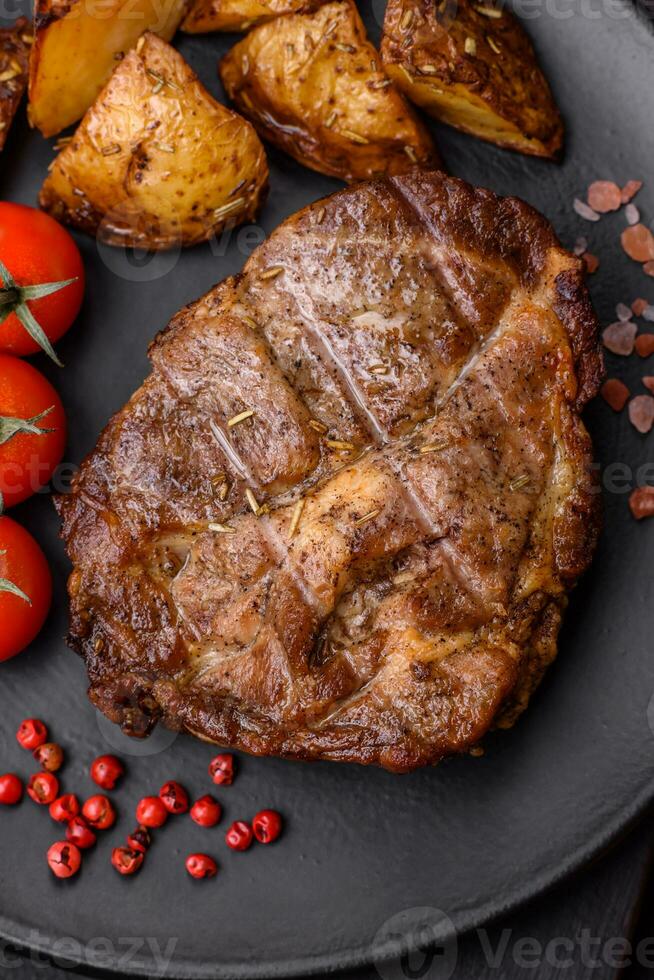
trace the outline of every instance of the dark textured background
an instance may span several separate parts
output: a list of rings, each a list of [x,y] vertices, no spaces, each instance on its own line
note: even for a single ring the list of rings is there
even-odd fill
[[[171,975],[208,976],[287,974],[366,960],[379,929],[388,938],[390,920],[400,913],[403,926],[420,920],[416,907],[443,910],[461,931],[533,895],[586,860],[636,814],[653,795],[654,739],[647,715],[654,687],[651,633],[653,523],[636,526],[627,513],[626,492],[634,480],[634,467],[650,460],[649,442],[598,402],[587,413],[603,467],[624,461],[633,468],[623,486],[605,494],[607,524],[598,559],[573,600],[557,663],[515,733],[489,736],[485,758],[450,760],[437,769],[402,777],[345,766],[245,759],[239,781],[222,795],[228,821],[267,805],[280,807],[289,822],[283,843],[241,855],[226,852],[221,831],[203,832],[182,819],[163,830],[140,877],[125,882],[108,869],[109,839],[90,856],[78,881],[53,881],[41,856],[56,834],[47,817],[29,804],[1,816],[0,933],[45,948],[67,936],[86,958],[91,940],[106,936],[114,945],[113,965],[152,973],[152,958],[138,953],[126,964],[120,960],[120,937],[148,937],[164,948],[169,937],[178,937]],[[575,217],[570,204],[595,179],[649,178],[654,157],[654,36],[629,5],[559,0],[526,21],[569,125],[566,159],[561,167],[517,156],[434,126],[450,171],[502,193],[516,193],[545,211],[568,246],[583,232],[603,264],[590,286],[603,323],[611,322],[616,301],[654,295],[654,284],[621,251],[617,240],[625,218],[617,213],[592,226]],[[62,393],[70,421],[69,459],[75,463],[90,449],[107,417],[121,405],[147,372],[146,343],[180,306],[241,267],[249,251],[247,236],[237,231],[228,243],[141,262],[80,237],[88,272],[88,294],[80,321],[58,348],[67,366],[62,372],[38,361]],[[186,737],[134,746],[98,720],[85,698],[83,666],[64,648],[66,563],[49,501],[40,495],[14,512],[42,540],[56,574],[55,606],[46,629],[30,651],[2,667],[1,766],[28,774],[29,766],[12,737],[23,714],[42,714],[71,755],[63,778],[66,790],[91,791],[85,768],[94,754],[114,748],[128,756],[131,773],[116,797],[123,817],[109,837],[112,845],[131,828],[134,801],[169,777],[182,778],[196,795],[209,789],[205,769],[212,750]],[[54,143],[18,125],[0,161],[0,191],[8,199],[34,204]],[[290,212],[339,186],[271,151],[271,195],[260,222],[267,233]],[[222,99],[214,66],[232,37],[180,37],[175,41],[210,89]],[[183,854],[200,847],[216,854],[222,867],[219,880],[197,886],[183,872]],[[627,363],[609,355],[609,367],[640,392],[639,376],[654,369],[634,357]],[[648,185],[636,201],[646,221],[654,219],[654,194]],[[376,35],[381,5],[362,10]]]

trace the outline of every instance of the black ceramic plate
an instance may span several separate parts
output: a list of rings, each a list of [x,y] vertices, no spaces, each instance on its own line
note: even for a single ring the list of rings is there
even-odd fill
[[[450,929],[466,930],[534,895],[591,857],[643,808],[654,792],[654,738],[647,715],[654,687],[652,640],[654,521],[638,525],[629,516],[626,493],[654,445],[599,401],[587,413],[605,478],[606,528],[595,563],[572,600],[556,663],[516,729],[488,737],[484,758],[458,758],[405,777],[351,766],[243,758],[236,784],[220,794],[227,822],[270,805],[284,812],[288,826],[282,842],[242,854],[227,852],[220,827],[208,832],[179,817],[159,833],[145,870],[134,879],[121,879],[109,866],[109,850],[132,828],[134,803],[146,790],[156,791],[165,778],[181,778],[197,796],[210,790],[206,769],[212,748],[190,738],[160,734],[144,744],[130,742],[97,716],[85,698],[85,671],[65,645],[67,561],[57,537],[57,520],[47,495],[38,496],[14,512],[42,541],[56,575],[55,605],[47,627],[29,652],[0,667],[0,769],[30,773],[30,760],[17,746],[13,733],[22,716],[43,716],[70,753],[64,776],[66,789],[90,794],[87,766],[94,754],[115,749],[129,759],[129,775],[115,796],[122,815],[119,826],[90,854],[77,881],[57,883],[44,864],[44,851],[58,834],[48,816],[30,803],[0,814],[0,934],[34,948],[116,970],[197,978],[284,976],[359,964],[392,955],[409,933],[436,938]],[[603,265],[590,284],[602,322],[612,321],[616,302],[654,296],[654,282],[622,253],[617,240],[626,218],[620,212],[589,225],[573,214],[572,201],[596,178],[647,181],[636,202],[647,222],[654,219],[653,161],[654,35],[649,24],[619,0],[545,0],[523,4],[528,26],[567,121],[567,153],[562,166],[523,158],[440,128],[436,134],[451,172],[500,192],[518,194],[545,212],[569,247],[584,233]],[[61,391],[70,419],[69,461],[78,462],[92,447],[101,428],[145,377],[147,343],[177,309],[238,269],[259,237],[249,228],[216,245],[139,261],[79,236],[88,272],[87,300],[78,323],[59,347],[65,370],[39,363]],[[34,204],[53,146],[19,123],[0,161],[3,198]],[[271,151],[271,195],[260,220],[266,233],[293,211],[340,186]],[[179,37],[176,43],[210,90],[222,98],[215,65],[233,37]],[[222,868],[215,882],[194,883],[183,870],[184,855],[200,848],[216,854]],[[643,393],[639,378],[654,365],[609,356],[609,368]],[[362,11],[376,38],[383,10],[380,6]],[[449,975],[451,946],[438,975]],[[616,463],[630,466],[626,481]]]

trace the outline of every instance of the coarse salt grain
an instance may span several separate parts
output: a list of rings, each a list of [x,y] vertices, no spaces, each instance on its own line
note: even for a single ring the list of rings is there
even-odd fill
[[[642,224],[637,224],[628,227],[622,232],[621,237],[622,247],[629,257],[639,262],[647,262],[654,259],[654,236],[650,230]]]
[[[609,181],[596,181],[589,186],[587,197],[588,203],[595,212],[602,213],[606,213],[617,210],[622,205],[622,196],[620,188],[613,182]]]
[[[640,213],[638,209],[634,204],[631,203],[626,206],[625,211],[625,216],[627,221],[629,225],[634,225],[639,223],[640,219]]]
[[[644,386],[648,388],[654,394],[654,376],[644,376],[642,379]]]
[[[600,220],[600,214],[593,210],[589,205],[577,198],[574,199],[573,206],[574,210],[578,215],[586,220],[595,222]]]
[[[577,239],[574,246],[573,252],[575,256],[580,257],[586,252],[588,246],[588,242],[586,238],[580,235]]]
[[[637,298],[631,303],[631,308],[635,316],[642,316],[644,312],[648,306],[648,301],[642,298]]]
[[[634,517],[638,520],[654,515],[654,486],[643,486],[633,490],[629,498],[629,507]]]
[[[649,304],[643,308],[641,314],[643,318],[648,322],[654,322],[654,306]]]
[[[622,381],[613,378],[607,380],[602,386],[600,393],[609,406],[616,412],[621,412],[630,396],[630,392],[628,388]]]
[[[623,303],[618,303],[616,307],[616,314],[619,321],[625,322],[629,320],[633,311],[627,306]]]
[[[593,254],[589,252],[584,252],[582,256],[582,261],[583,261],[588,274],[593,274],[599,269],[599,259]]]
[[[623,356],[628,356],[633,352],[635,339],[637,332],[637,326],[631,322],[618,321],[610,325],[603,331],[602,340],[605,347],[613,353]]]
[[[642,181],[634,180],[630,180],[623,186],[621,193],[621,199],[623,204],[627,204],[638,192],[643,187]]]
[[[642,334],[636,338],[634,346],[639,356],[645,358],[650,356],[654,351],[654,334]]]
[[[628,409],[630,421],[640,433],[645,434],[650,431],[654,422],[654,398],[650,395],[638,395],[630,401]]]

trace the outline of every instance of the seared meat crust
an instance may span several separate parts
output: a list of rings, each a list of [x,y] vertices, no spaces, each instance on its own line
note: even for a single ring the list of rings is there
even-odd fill
[[[251,256],[243,271],[180,312],[150,346],[153,372],[107,427],[59,508],[71,560],[71,643],[86,659],[93,703],[132,734],[144,734],[157,721],[254,753],[375,763],[402,772],[473,746],[494,723],[509,723],[522,708],[556,649],[557,634],[568,591],[592,558],[599,521],[590,442],[578,413],[597,389],[602,370],[595,322],[579,261],[561,248],[546,220],[525,204],[436,173],[423,172],[353,186],[292,216]]]

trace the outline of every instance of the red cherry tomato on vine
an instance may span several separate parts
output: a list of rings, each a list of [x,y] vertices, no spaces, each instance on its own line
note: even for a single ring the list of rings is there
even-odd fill
[[[66,422],[63,406],[57,392],[42,374],[29,364],[15,357],[0,354],[0,489],[5,509],[26,499],[49,481],[63,456],[66,437]],[[3,329],[0,324],[0,339]]]
[[[79,312],[84,292],[84,270],[81,255],[71,235],[51,217],[43,212],[24,205],[0,201],[0,260],[12,282],[6,281],[5,273],[0,271],[0,304],[11,307],[12,311],[0,325],[0,351],[21,356],[29,355],[49,347],[49,354],[55,359],[50,343],[55,342],[68,330]],[[33,289],[46,284],[66,283],[68,279],[73,281],[52,291]],[[33,339],[39,326],[45,338]],[[20,291],[31,286],[25,294]],[[38,325],[35,332],[32,320]]]
[[[9,517],[0,516],[0,661],[9,659],[24,649],[38,634],[48,613],[52,594],[52,579],[46,559],[40,547],[29,533]]]

